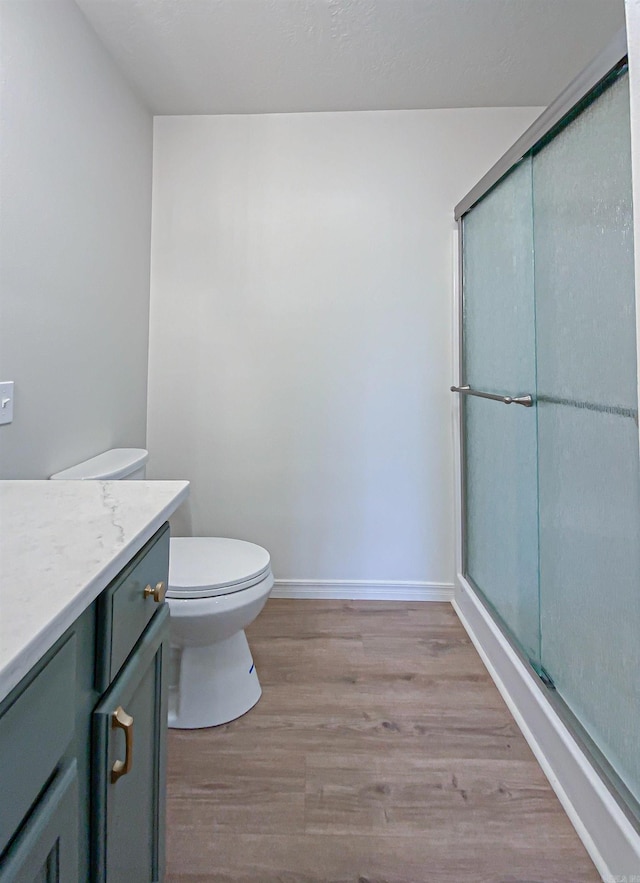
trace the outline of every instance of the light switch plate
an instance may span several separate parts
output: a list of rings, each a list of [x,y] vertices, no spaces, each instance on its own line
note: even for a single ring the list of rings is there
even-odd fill
[[[14,381],[0,382],[0,425],[11,423],[13,419],[14,389]]]

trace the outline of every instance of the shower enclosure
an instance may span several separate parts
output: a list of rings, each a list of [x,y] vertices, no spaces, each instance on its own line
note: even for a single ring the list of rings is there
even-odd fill
[[[555,706],[631,814],[637,815],[640,798],[640,474],[629,101],[625,38],[622,34],[557,100],[455,210],[459,225],[462,287],[460,386],[451,389],[460,396],[463,574],[514,645],[535,670]]]

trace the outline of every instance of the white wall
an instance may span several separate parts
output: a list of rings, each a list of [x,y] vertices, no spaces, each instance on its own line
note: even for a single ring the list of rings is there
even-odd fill
[[[75,4],[69,0],[1,0],[0,13],[2,80],[0,103],[1,149],[0,158],[0,380],[16,381],[14,424],[0,427],[0,477],[39,478],[115,445],[145,444],[151,192],[152,118],[136,99]]]
[[[452,207],[535,117],[538,109],[491,109],[155,118],[148,440],[152,477],[188,478],[193,482],[190,515],[179,527],[200,534],[236,535],[265,545],[271,552],[277,578],[453,582],[453,475],[450,419],[451,249]]]

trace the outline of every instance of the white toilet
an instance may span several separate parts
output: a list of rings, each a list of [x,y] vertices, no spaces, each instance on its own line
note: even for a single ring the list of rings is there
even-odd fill
[[[170,610],[171,670],[169,692],[169,726],[177,728],[204,728],[226,723],[242,715],[257,703],[261,689],[244,630],[262,610],[273,586],[269,552],[259,546],[241,540],[206,537],[177,537],[170,540],[169,584],[166,596]],[[59,480],[123,480],[144,479],[147,450],[126,448],[111,450],[50,477]]]

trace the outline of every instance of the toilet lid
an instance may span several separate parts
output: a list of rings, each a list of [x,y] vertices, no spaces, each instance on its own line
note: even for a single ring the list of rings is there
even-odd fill
[[[170,557],[168,597],[211,597],[235,592],[254,585],[266,577],[270,571],[270,557],[268,552],[258,545],[240,540],[212,537],[178,537],[170,539]]]

